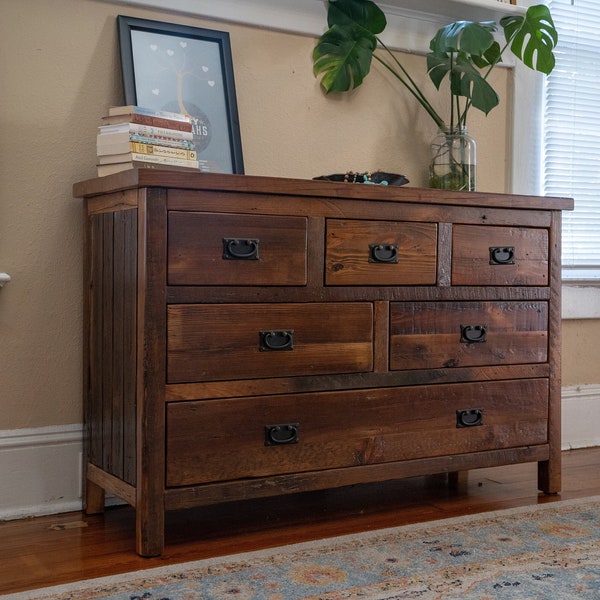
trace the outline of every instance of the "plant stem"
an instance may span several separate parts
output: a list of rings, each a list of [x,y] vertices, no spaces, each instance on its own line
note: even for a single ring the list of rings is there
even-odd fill
[[[504,47],[500,50],[499,55],[499,60],[489,65],[488,69],[483,76],[483,79],[486,80],[495,66],[500,62],[501,62],[504,51],[509,47],[511,41],[506,41]],[[467,99],[462,117],[466,126],[466,119],[467,113],[473,102],[469,99]]]
[[[385,44],[377,37],[378,42],[391,58],[403,74],[405,76],[400,75],[396,70],[383,59],[376,54],[373,54],[373,57],[404,85],[409,92],[413,95],[440,128],[445,127],[445,122],[439,115],[400,62]]]

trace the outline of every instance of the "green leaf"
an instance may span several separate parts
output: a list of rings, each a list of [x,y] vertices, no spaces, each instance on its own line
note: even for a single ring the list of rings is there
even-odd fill
[[[449,77],[451,94],[464,97],[471,100],[472,106],[487,114],[500,102],[496,93],[472,62],[472,57],[462,51],[454,55],[438,54],[430,53],[427,57],[427,64],[430,78],[438,90],[445,77]],[[492,56],[496,56],[496,52],[492,52]]]
[[[313,52],[313,71],[315,76],[322,75],[321,84],[326,93],[347,91],[358,87],[370,70],[372,56],[377,44],[375,36],[364,32],[364,28],[356,26],[350,27],[343,27],[339,25],[333,25],[319,40]]]
[[[493,32],[497,29],[495,22],[488,22],[476,23],[468,21],[457,21],[439,29],[430,43],[430,48],[435,54],[464,52],[469,55],[483,56],[494,42]]]
[[[451,61],[449,56],[444,53],[435,53],[433,52],[428,54],[426,58],[427,64],[427,68],[430,78],[438,90],[439,90],[441,84],[446,75],[451,71]]]
[[[356,25],[375,35],[381,33],[385,28],[387,24],[386,18],[384,14],[376,4],[370,0],[330,0],[328,3],[328,27],[339,25],[345,27],[352,27]]]
[[[493,108],[499,104],[499,99],[497,94],[491,86],[467,57],[461,54],[457,59],[454,70],[460,83],[459,89],[456,93],[471,100],[472,106],[483,112],[487,115]]]
[[[483,56],[472,56],[473,63],[480,69],[484,69],[497,64],[502,58],[500,46],[498,42],[494,41],[494,43],[486,51]]]
[[[493,33],[497,28],[494,22],[475,23],[466,21],[459,21],[440,28],[430,43],[431,52],[427,56],[428,75],[438,90],[446,76],[449,77],[451,95],[467,98],[472,105],[486,114],[500,103],[496,93],[478,69],[494,65],[500,60],[500,45],[494,40]]]
[[[553,50],[558,41],[558,34],[556,30],[548,7],[544,5],[536,5],[529,8],[524,16],[511,16],[502,18],[500,23],[504,30],[504,34],[512,52],[528,67],[548,75],[553,69],[555,64]]]
[[[347,91],[358,87],[369,73],[373,54],[377,47],[377,35],[388,25],[384,14],[372,0],[329,0],[328,5],[328,20],[329,28],[319,39],[313,53],[313,71],[315,76],[322,75],[321,84],[326,93]]]

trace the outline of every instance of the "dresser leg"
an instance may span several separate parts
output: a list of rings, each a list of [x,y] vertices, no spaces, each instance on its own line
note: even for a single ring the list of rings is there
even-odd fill
[[[464,470],[462,471],[454,471],[448,473],[448,487],[455,490],[462,487],[466,486],[468,483],[468,470]]]
[[[97,484],[87,479],[85,483],[86,487],[85,492],[85,513],[89,515],[94,514],[99,514],[104,512],[105,504],[105,490]]]
[[[542,461],[538,463],[538,489],[547,494],[558,494],[561,490],[561,460],[560,456],[556,459],[547,461]]]
[[[148,557],[160,556],[164,549],[164,514],[161,512],[155,512],[151,510],[143,510],[143,506],[136,509],[136,549],[139,556]]]

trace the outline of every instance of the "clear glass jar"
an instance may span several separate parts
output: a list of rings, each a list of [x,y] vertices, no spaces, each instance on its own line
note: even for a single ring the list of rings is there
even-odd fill
[[[430,187],[438,189],[470,191],[476,191],[476,141],[468,135],[466,128],[454,129],[440,129],[431,144],[431,159],[429,173],[429,183]]]

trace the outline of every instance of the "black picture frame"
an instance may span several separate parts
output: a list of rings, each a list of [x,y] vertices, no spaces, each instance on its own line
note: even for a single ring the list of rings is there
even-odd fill
[[[191,116],[194,127],[194,139],[201,171],[243,174],[244,170],[235,85],[229,34],[225,32],[119,15],[117,21],[123,77],[125,104],[170,112],[184,112]]]

